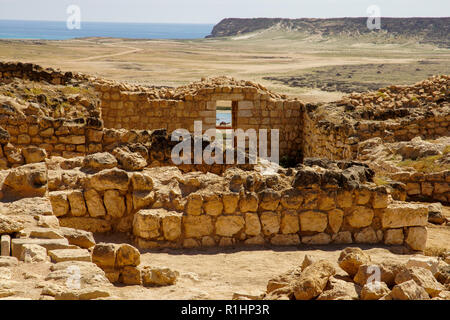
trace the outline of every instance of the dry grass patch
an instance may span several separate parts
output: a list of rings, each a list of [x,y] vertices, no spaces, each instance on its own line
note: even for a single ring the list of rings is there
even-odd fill
[[[398,163],[398,166],[403,167],[413,167],[416,171],[426,173],[437,172],[446,170],[450,170],[450,164],[441,163],[438,161],[450,153],[450,146],[446,146],[444,150],[442,155],[436,155],[420,158],[416,160],[408,159],[402,161]]]

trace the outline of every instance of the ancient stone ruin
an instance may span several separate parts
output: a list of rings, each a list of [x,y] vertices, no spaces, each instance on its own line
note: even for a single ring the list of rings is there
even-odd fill
[[[432,147],[416,139],[412,146],[404,146],[414,137],[429,140],[450,136],[449,76],[433,77],[411,87],[392,86],[374,93],[351,95],[336,103],[312,105],[274,93],[259,84],[225,77],[202,80],[180,88],[156,88],[119,83],[81,74],[62,72],[22,63],[0,63],[0,174],[1,178],[0,229],[3,256],[12,256],[18,259],[46,259],[47,253],[57,265],[66,261],[94,262],[98,272],[111,281],[127,284],[158,285],[175,283],[176,273],[140,265],[137,249],[109,244],[95,244],[91,233],[126,233],[138,249],[191,248],[222,246],[277,246],[345,244],[357,243],[403,246],[410,250],[423,251],[426,246],[430,205],[408,201],[419,199],[450,204],[450,176],[448,166],[448,144],[433,149],[435,161],[442,161],[441,171],[417,172],[389,162],[392,150],[418,150],[425,156]],[[280,129],[280,155],[286,165],[267,171],[268,163],[260,160],[257,164],[173,164],[170,152],[175,145],[170,136],[173,130],[183,128],[192,132],[194,121],[203,120],[203,130],[216,128],[216,108],[218,100],[231,102],[232,129]],[[103,296],[101,291],[79,292],[75,298]],[[390,180],[385,183],[376,183],[380,167]],[[67,298],[63,290],[46,288],[54,297]]]

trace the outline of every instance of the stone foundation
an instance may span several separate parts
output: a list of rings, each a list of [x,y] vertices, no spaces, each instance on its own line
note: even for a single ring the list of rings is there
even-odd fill
[[[450,170],[433,173],[417,173],[402,172],[392,175],[391,178],[397,181],[404,183],[408,200],[419,201],[423,201],[440,202],[447,205],[450,205]]]
[[[303,157],[317,157],[338,160],[348,160],[356,158],[357,144],[358,140],[354,137],[350,137],[346,132],[346,128],[326,121],[322,121],[316,118],[314,114],[309,112],[304,112],[304,132]],[[306,109],[308,110],[308,105]]]
[[[195,173],[183,174],[176,168],[167,167],[164,172],[157,168],[147,169],[142,172],[126,172],[116,168],[104,170],[81,178],[78,190],[52,190],[49,194],[55,214],[59,217],[60,225],[95,232],[126,232],[132,234],[137,246],[144,249],[246,245],[317,245],[351,243],[382,243],[388,245],[406,245],[415,250],[423,250],[425,246],[428,209],[426,205],[393,201],[385,188],[345,178],[354,169],[316,171],[309,167],[302,168],[292,176],[265,177],[239,171],[225,172],[225,177],[202,176]],[[287,181],[269,188],[271,179]],[[252,186],[245,182],[253,179]],[[289,181],[290,185],[279,189]]]
[[[39,81],[45,81],[52,84],[57,85],[63,85],[67,83],[74,78],[85,78],[78,74],[74,74],[71,72],[63,72],[49,68],[43,68],[38,65],[30,63],[12,62],[0,62],[0,79],[9,79],[18,78],[26,80]]]

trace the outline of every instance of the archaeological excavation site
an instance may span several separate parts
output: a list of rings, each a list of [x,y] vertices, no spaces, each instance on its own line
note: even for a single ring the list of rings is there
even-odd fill
[[[201,265],[203,259],[220,259],[224,264],[235,255],[264,254],[253,267],[260,268],[259,263],[281,263],[280,271],[271,275],[263,274],[260,281],[266,283],[262,292],[245,292],[244,287],[226,296],[207,295],[199,290],[186,298],[200,299],[371,300],[450,300],[450,75],[436,75],[412,85],[393,85],[371,92],[348,94],[338,101],[327,103],[308,103],[274,92],[255,82],[225,77],[207,78],[176,88],[147,86],[109,80],[82,73],[64,72],[28,63],[0,61],[0,218],[1,251],[0,262],[0,298],[46,300],[129,299],[171,299],[187,287],[202,287],[202,274],[179,269],[185,265]],[[192,150],[198,141],[194,135],[196,121],[202,121],[202,130],[243,131],[278,130],[279,163],[271,162],[268,154],[251,163],[247,147],[244,163],[197,162],[193,155],[183,154],[183,163],[174,163],[172,153],[179,141],[174,141],[172,133],[181,128],[192,135]],[[208,270],[220,280],[222,265],[216,260],[208,263]],[[381,279],[375,284],[368,282],[373,265],[381,271]],[[230,122],[216,122],[219,110],[230,113]],[[200,146],[205,152],[212,141],[201,137]],[[288,259],[295,268],[286,272],[284,261]],[[218,155],[217,148],[214,157],[225,158],[226,149]],[[227,265],[227,273],[240,272]],[[269,153],[274,140],[268,137]],[[287,256],[293,252],[302,252],[301,256]]]

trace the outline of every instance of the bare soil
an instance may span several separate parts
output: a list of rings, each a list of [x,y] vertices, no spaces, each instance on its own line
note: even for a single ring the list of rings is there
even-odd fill
[[[300,265],[306,255],[331,261],[338,268],[339,272],[345,274],[336,264],[341,250],[349,245],[307,246],[303,245],[299,247],[276,247],[272,246],[248,248],[217,248],[182,250],[141,251],[141,263],[163,267],[168,267],[179,272],[180,276],[175,285],[164,287],[149,287],[117,285],[108,289],[114,299],[128,299],[151,300],[168,299],[189,300],[220,299],[231,300],[235,293],[258,296],[265,291],[268,280]],[[11,279],[21,283],[20,287],[21,293],[13,298],[24,298],[39,299],[41,291],[39,284],[43,283],[46,276],[50,271],[51,262],[31,263],[19,262],[18,266],[11,268],[12,272]],[[446,251],[450,250],[450,226],[428,224],[428,241],[425,255],[437,255]],[[356,245],[367,252],[376,264],[386,260],[402,262],[406,262],[413,254],[402,247],[389,247],[366,245]],[[111,235],[97,234],[96,241],[119,243],[129,242],[129,238],[124,234],[115,234]],[[450,207],[445,207],[445,215],[450,218]]]
[[[365,90],[381,87],[387,84],[411,84],[437,73],[449,73],[450,49],[410,42],[392,43],[375,43],[371,38],[355,40],[349,39],[331,39],[327,40],[304,37],[299,34],[273,30],[267,32],[253,33],[238,37],[186,40],[143,40],[100,38],[90,38],[59,41],[31,40],[0,40],[0,60],[31,62],[47,67],[59,68],[64,71],[77,71],[112,79],[137,83],[144,85],[169,86],[180,86],[204,77],[225,75],[258,82],[274,91],[291,95],[307,102],[332,101],[339,99],[344,92]]]

